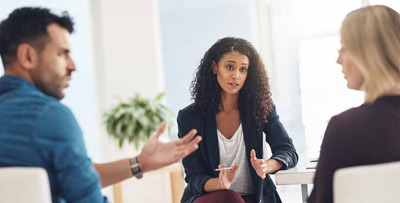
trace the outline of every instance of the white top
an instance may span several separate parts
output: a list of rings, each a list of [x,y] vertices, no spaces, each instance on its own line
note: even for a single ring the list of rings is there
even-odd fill
[[[226,164],[227,167],[232,166],[235,164],[238,164],[238,168],[234,179],[230,187],[230,189],[242,195],[248,195],[254,193],[254,189],[252,184],[251,177],[246,154],[246,150],[243,135],[242,125],[240,124],[237,130],[233,136],[229,139],[225,138],[223,134],[217,129],[218,140],[220,160],[220,164]]]

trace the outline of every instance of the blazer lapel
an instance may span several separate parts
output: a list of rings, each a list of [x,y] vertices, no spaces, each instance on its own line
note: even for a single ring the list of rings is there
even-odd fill
[[[217,169],[220,162],[218,140],[217,135],[216,120],[215,116],[212,116],[208,118],[205,118],[204,127],[205,131],[204,135],[206,135],[207,136],[205,140],[206,144],[211,167],[213,171],[214,177],[218,177],[218,172],[214,171],[213,169]]]

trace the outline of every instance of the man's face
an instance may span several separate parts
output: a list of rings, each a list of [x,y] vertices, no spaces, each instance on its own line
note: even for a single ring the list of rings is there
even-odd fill
[[[68,82],[71,78],[71,73],[76,70],[75,65],[70,55],[70,45],[68,39],[69,34],[68,30],[62,27],[55,23],[51,23],[47,28],[48,35],[48,39],[43,49],[39,54],[39,59],[36,68],[32,70],[31,75],[32,73],[33,82],[37,88],[44,92],[45,94],[61,99],[65,96],[64,89],[69,86]]]

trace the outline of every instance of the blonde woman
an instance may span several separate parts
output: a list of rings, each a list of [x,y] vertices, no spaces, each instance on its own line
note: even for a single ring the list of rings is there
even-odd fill
[[[314,188],[309,199],[311,203],[317,202],[326,203],[333,202],[333,174],[338,169],[353,166],[382,163],[400,160],[400,14],[390,8],[385,6],[369,6],[350,12],[342,22],[341,35],[341,47],[337,61],[342,67],[342,71],[346,80],[348,88],[365,92],[365,103],[358,107],[350,109],[332,118],[327,127],[321,149],[320,158],[314,180]]]

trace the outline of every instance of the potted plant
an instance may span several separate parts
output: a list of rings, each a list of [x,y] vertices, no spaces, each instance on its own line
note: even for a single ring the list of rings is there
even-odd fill
[[[119,146],[122,147],[124,141],[133,142],[136,149],[138,149],[140,143],[147,141],[151,134],[157,130],[159,125],[164,121],[168,122],[170,127],[172,123],[171,119],[174,113],[161,103],[164,93],[159,93],[154,100],[142,98],[139,94],[135,94],[128,102],[121,102],[115,107],[108,111],[104,114],[106,129],[109,135],[115,138],[119,141]]]

